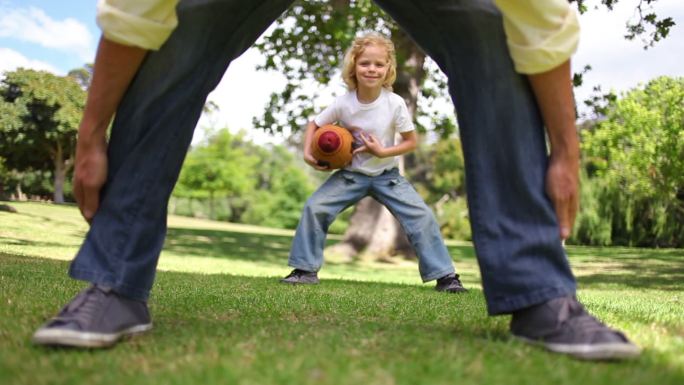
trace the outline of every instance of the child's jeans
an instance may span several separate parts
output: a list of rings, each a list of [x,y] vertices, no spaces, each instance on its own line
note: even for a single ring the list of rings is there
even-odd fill
[[[336,172],[306,201],[293,243],[288,263],[292,267],[308,271],[318,271],[323,263],[323,251],[328,228],[340,212],[367,196],[371,196],[386,207],[398,220],[405,232],[419,259],[419,272],[424,283],[454,272],[452,261],[441,236],[439,227],[432,212],[408,181],[399,174],[398,169],[394,168],[376,176],[368,176],[360,173],[342,170]]]

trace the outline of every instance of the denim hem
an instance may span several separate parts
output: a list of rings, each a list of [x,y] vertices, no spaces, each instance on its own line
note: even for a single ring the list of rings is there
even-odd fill
[[[448,269],[423,277],[421,277],[423,282],[424,283],[441,278],[449,274],[455,274],[455,270],[452,266],[450,269]]]
[[[70,268],[69,272],[69,276],[74,279],[85,281],[95,284],[109,287],[118,294],[131,299],[142,301],[147,301],[149,297],[149,291],[140,289],[121,283],[115,283],[115,280],[108,274],[97,273],[89,270]]]
[[[573,287],[558,287],[546,288],[539,290],[515,296],[493,300],[487,299],[487,306],[489,315],[498,315],[509,314],[515,311],[546,302],[552,299],[570,295],[575,295],[576,289],[573,284]]]
[[[317,272],[319,271],[321,267],[320,266],[316,268],[316,267],[311,266],[307,265],[297,264],[290,262],[288,262],[288,266],[292,267],[296,269],[302,270],[310,272]]]

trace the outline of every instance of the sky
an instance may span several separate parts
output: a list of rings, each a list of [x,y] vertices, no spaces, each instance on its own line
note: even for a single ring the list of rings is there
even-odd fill
[[[680,0],[659,0],[654,8],[658,15],[672,16],[677,24],[666,39],[645,51],[640,40],[628,41],[624,39],[626,21],[634,16],[634,7],[639,0],[621,0],[612,13],[601,9],[592,9],[580,17],[582,33],[578,50],[573,59],[573,70],[578,71],[588,64],[593,68],[584,77],[584,85],[575,90],[577,100],[582,101],[591,95],[593,87],[599,85],[605,91],[612,90],[619,94],[661,75],[684,77],[684,3]],[[45,70],[64,76],[70,70],[92,62],[100,32],[95,22],[95,0],[0,0],[0,73],[21,67]],[[219,105],[219,111],[199,122],[200,127],[208,125],[229,127],[233,131],[246,129],[249,137],[258,142],[280,142],[282,138],[275,137],[250,129],[252,118],[261,114],[271,92],[279,91],[285,84],[284,76],[276,73],[256,72],[255,66],[264,61],[258,51],[250,49],[232,63],[217,88],[210,94],[209,99]],[[439,108],[450,109],[448,103]],[[199,129],[195,138],[202,137]],[[596,1],[589,0],[590,8]]]

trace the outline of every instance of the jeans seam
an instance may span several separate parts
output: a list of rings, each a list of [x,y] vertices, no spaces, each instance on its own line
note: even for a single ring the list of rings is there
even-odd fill
[[[401,216],[396,215],[395,213],[385,201],[371,192],[371,196],[383,205],[393,216],[400,224],[410,243],[417,255],[418,251],[413,242],[413,237],[411,233],[406,231],[405,229],[408,228],[406,224],[403,220]],[[433,278],[436,274],[442,274],[442,272],[429,274],[423,277],[421,273],[421,278],[424,282],[428,282],[434,279],[441,277],[443,275],[439,275]],[[450,269],[446,269],[443,271],[454,270],[452,262]],[[424,258],[419,255],[419,259]],[[441,232],[439,235],[441,239]],[[449,261],[451,258],[449,255]],[[408,181],[405,182],[408,183]]]
[[[116,246],[116,250],[115,258],[120,261],[120,257],[123,253],[123,250],[129,239],[134,226],[139,223],[139,218],[142,212],[141,207],[146,207],[145,203],[151,198],[152,194],[149,193],[150,187],[154,184],[153,181],[156,181],[165,177],[164,173],[155,173],[143,179],[143,184],[136,189],[139,191],[144,191],[144,194],[138,194],[139,198],[136,201],[135,209],[133,215],[127,215],[125,230],[123,232],[121,239]],[[164,143],[163,150],[157,159],[157,166],[162,165],[166,162],[164,162],[171,150],[171,146],[169,144],[179,137],[179,132],[174,132],[173,134],[166,137],[167,139]],[[160,169],[164,167],[156,167]]]
[[[575,294],[577,288],[573,287],[569,288],[560,286],[555,286],[553,287],[548,287],[538,290],[510,297],[498,299],[492,299],[487,301],[488,309],[488,313],[491,315],[509,314],[517,310],[522,309],[548,301],[552,299],[568,295]]]
[[[122,282],[117,283],[115,280],[111,279],[112,275],[99,273],[93,270],[88,269],[74,268],[75,269],[70,269],[71,277],[77,279],[105,286],[110,286],[118,293],[126,297],[146,301],[149,297],[149,291],[140,289],[138,288]]]
[[[312,272],[318,272],[322,266],[322,265],[318,267],[311,266],[313,265],[304,264],[288,262],[288,266],[293,267],[293,268],[307,271]]]

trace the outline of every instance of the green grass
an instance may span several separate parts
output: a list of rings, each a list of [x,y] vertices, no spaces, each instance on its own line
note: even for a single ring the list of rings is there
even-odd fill
[[[684,250],[571,247],[568,251],[580,285],[579,296],[589,309],[607,323],[622,329],[645,350],[638,360],[621,363],[587,363],[548,353],[513,341],[507,334],[508,317],[487,317],[474,252],[467,243],[448,242],[457,267],[471,291],[463,296],[433,292],[432,285],[421,285],[415,262],[382,263],[344,262],[330,258],[321,273],[322,284],[314,287],[281,286],[276,279],[289,272],[286,262],[292,232],[170,217],[169,234],[150,304],[155,324],[153,331],[104,351],[41,348],[30,345],[31,333],[84,285],[66,277],[67,262],[77,249],[87,228],[74,207],[12,202],[19,214],[0,213],[0,384],[356,384],[684,384]]]

